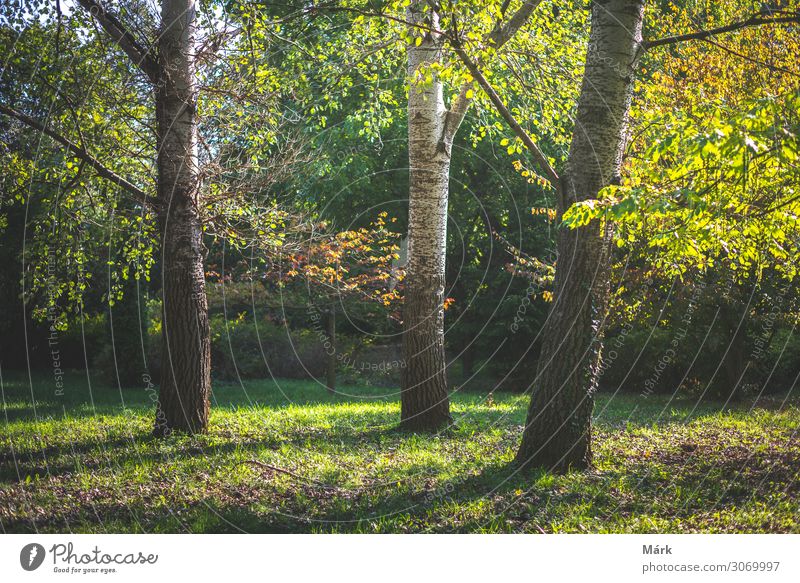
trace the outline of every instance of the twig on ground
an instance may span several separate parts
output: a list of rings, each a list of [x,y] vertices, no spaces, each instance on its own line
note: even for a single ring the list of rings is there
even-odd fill
[[[340,490],[339,487],[330,485],[325,483],[302,476],[292,471],[256,460],[251,459],[243,461],[242,463],[256,466],[260,468],[287,475],[301,482],[315,485],[330,490]]]

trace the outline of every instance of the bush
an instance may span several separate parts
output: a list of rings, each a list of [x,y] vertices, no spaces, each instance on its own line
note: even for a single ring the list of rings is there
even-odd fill
[[[779,330],[761,357],[755,350],[756,333],[753,329],[740,342],[732,343],[733,332],[723,327],[711,327],[697,325],[675,346],[674,342],[678,337],[675,329],[665,328],[650,329],[636,328],[625,334],[614,334],[606,338],[603,364],[601,368],[601,387],[608,390],[620,389],[644,394],[657,393],[670,393],[680,390],[697,397],[701,394],[709,398],[725,400],[761,391],[767,392],[786,391],[795,383],[800,372],[800,337],[789,330]]]
[[[278,325],[267,319],[261,319],[256,323],[245,319],[243,314],[236,318],[229,318],[219,315],[211,318],[212,344],[212,373],[215,377],[230,380],[240,378],[258,378],[273,377],[303,379],[324,377],[327,355],[323,343],[316,333],[310,330],[296,331]]]
[[[349,347],[340,341],[339,354],[337,358],[339,374],[342,382],[349,384],[367,384],[375,386],[398,386],[401,382],[401,377],[405,364],[400,345],[393,345],[357,344]]]
[[[625,391],[640,392],[644,394],[671,392],[677,388],[692,360],[685,346],[680,351],[672,347],[674,336],[670,330],[658,328],[654,330],[639,328],[634,328],[628,332],[611,335],[605,340],[600,373],[600,384],[602,388],[610,390],[620,389]]]
[[[92,360],[92,365],[100,374],[104,383],[126,387],[142,387],[144,375],[148,372],[146,362],[150,338],[148,331],[150,323],[150,303],[134,280],[128,280],[123,296],[108,308],[108,312],[103,317],[105,324],[101,337],[103,341]]]
[[[800,371],[800,335],[788,329],[781,329],[776,332],[766,352],[762,358],[757,359],[754,373],[761,379],[761,383],[757,383],[759,388],[763,388],[765,392],[780,392],[790,390],[797,382]]]

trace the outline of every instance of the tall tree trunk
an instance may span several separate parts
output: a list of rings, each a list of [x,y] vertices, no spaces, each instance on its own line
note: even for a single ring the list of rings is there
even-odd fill
[[[210,381],[210,335],[203,263],[202,230],[198,211],[199,181],[197,146],[196,86],[194,64],[196,13],[194,0],[162,0],[162,26],[158,44],[161,75],[156,87],[156,105],[158,140],[158,197],[160,226],[162,235],[163,342],[160,393],[154,434],[162,435],[177,430],[194,433],[206,431],[209,415]]]
[[[522,442],[516,458],[519,465],[541,467],[559,472],[589,467],[592,461],[591,427],[595,388],[597,384],[603,322],[609,294],[609,253],[610,229],[595,221],[584,227],[576,229],[561,228],[558,233],[554,304],[544,328],[542,349]],[[634,78],[635,61],[640,50],[644,0],[594,0],[592,4],[591,31],[575,127],[562,187],[561,213],[574,202],[596,198],[602,188],[619,180]]]
[[[450,145],[445,126],[448,114],[444,101],[442,83],[434,73],[432,82],[425,83],[424,77],[433,73],[429,66],[442,60],[442,40],[432,33],[427,33],[418,47],[412,38],[408,48],[408,70],[410,81],[408,104],[408,138],[410,173],[408,261],[403,312],[403,350],[405,362],[401,394],[401,425],[411,430],[434,430],[452,422],[449,411],[444,340],[444,300],[447,211],[450,159]],[[408,8],[408,19],[435,30],[438,26],[436,13],[426,9],[427,3],[422,0],[413,0]],[[411,27],[413,36],[421,34],[420,29]],[[424,74],[417,78],[420,69]]]
[[[326,365],[326,387],[329,392],[335,393],[336,387],[336,371],[337,359],[336,336],[336,311],[335,307],[330,307],[325,313],[325,323],[326,333],[330,347],[328,351]]]
[[[748,297],[748,293],[735,282],[731,282],[729,292],[717,295],[720,309],[720,324],[723,328],[724,352],[719,373],[712,381],[712,391],[714,398],[725,401],[738,402],[744,397],[744,376],[750,366],[748,362],[748,339],[747,332],[749,316],[753,296]]]

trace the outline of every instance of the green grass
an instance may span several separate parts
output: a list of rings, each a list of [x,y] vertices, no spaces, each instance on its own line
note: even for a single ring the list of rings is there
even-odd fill
[[[775,400],[722,412],[720,405],[635,396],[600,396],[596,407],[595,470],[558,476],[540,472],[520,474],[510,464],[520,438],[527,398],[521,395],[495,395],[493,403],[475,392],[453,395],[456,427],[438,436],[423,436],[397,432],[398,396],[392,389],[343,388],[350,396],[331,396],[315,383],[293,381],[216,384],[210,434],[151,439],[152,408],[146,390],[88,389],[86,379],[72,373],[61,396],[55,395],[51,378],[34,377],[33,391],[26,375],[5,376],[2,384],[3,412],[0,452],[0,523],[5,532],[754,532],[800,532],[800,445],[797,434],[800,416],[796,401]]]

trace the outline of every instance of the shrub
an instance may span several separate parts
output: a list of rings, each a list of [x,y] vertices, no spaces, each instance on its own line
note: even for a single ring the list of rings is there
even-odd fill
[[[212,372],[216,377],[224,379],[277,377],[302,379],[322,378],[325,372],[327,355],[322,342],[314,332],[309,330],[296,331],[262,318],[256,323],[245,318],[243,314],[235,318],[226,318],[220,314],[211,318],[212,342]]]

